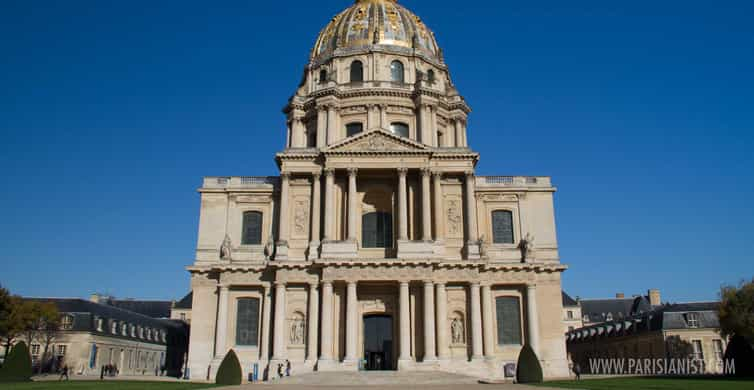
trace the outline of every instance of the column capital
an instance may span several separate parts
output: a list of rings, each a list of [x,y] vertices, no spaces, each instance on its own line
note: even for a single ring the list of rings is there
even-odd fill
[[[480,282],[478,281],[471,281],[470,283],[469,281],[469,286],[473,287],[474,288],[479,288],[480,286]]]
[[[288,180],[290,178],[291,174],[291,172],[287,171],[281,171],[280,174],[281,179],[286,180]]]
[[[407,175],[408,169],[409,168],[404,167],[400,167],[396,169],[399,175],[404,177]]]
[[[308,283],[310,289],[315,290],[318,288],[320,283],[318,282],[313,282],[313,281]]]
[[[316,106],[316,110],[319,112],[326,112],[329,107],[329,105],[325,104],[320,104]]]
[[[319,180],[322,174],[322,172],[320,171],[316,171],[312,173],[312,177],[315,181]]]
[[[444,172],[439,170],[433,170],[432,169],[431,174],[435,179],[440,180],[441,180],[444,174]]]
[[[330,177],[334,175],[335,169],[333,168],[325,168],[323,171],[323,172],[326,177]]]
[[[351,167],[347,169],[347,170],[349,177],[353,177],[357,175],[358,171],[358,168],[354,167]]]
[[[332,281],[328,280],[322,280],[320,283],[323,287],[328,286],[332,287],[333,283]]]
[[[387,110],[389,106],[388,104],[383,103],[378,105],[379,106],[381,110]]]
[[[464,175],[468,177],[474,177],[475,175],[475,171],[473,170],[466,170],[465,172],[464,170]]]
[[[218,284],[218,289],[223,292],[227,292],[229,290],[230,286],[230,284],[224,283],[222,284]]]
[[[424,280],[423,283],[426,286],[431,286],[435,284],[432,280]]]
[[[425,167],[420,169],[422,177],[429,177],[432,173],[431,169],[429,167]]]
[[[531,284],[527,284],[527,290],[536,290],[537,285],[533,283]]]
[[[409,285],[409,281],[405,281],[401,280],[400,282],[399,280],[399,284],[402,288],[404,286],[408,287]]]
[[[436,286],[441,288],[446,286],[446,282],[444,281],[434,282],[435,286]]]
[[[282,288],[286,287],[286,284],[288,284],[284,281],[275,281],[274,284],[275,287],[278,288]]]

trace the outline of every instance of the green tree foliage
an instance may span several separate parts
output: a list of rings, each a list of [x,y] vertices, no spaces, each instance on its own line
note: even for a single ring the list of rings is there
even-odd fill
[[[537,356],[533,349],[527,343],[522,349],[518,359],[517,368],[517,372],[516,374],[518,383],[539,383],[543,382],[543,373],[541,365]]]
[[[24,342],[18,342],[13,348],[5,361],[3,366],[0,370],[0,382],[23,382],[31,380],[32,372],[32,364],[28,347]]]
[[[721,289],[721,303],[718,310],[721,332],[725,336],[741,336],[750,342],[748,343],[754,343],[754,279],[749,282],[742,282],[738,287],[732,286],[726,286]]]
[[[0,315],[0,339],[5,347],[5,358],[7,358],[14,341],[28,328],[31,321],[31,316],[28,307],[20,297],[12,296],[6,290],[0,294],[5,294],[5,298],[1,298],[4,302],[4,308]]]
[[[242,381],[242,374],[240,362],[232,348],[226,355],[222,362],[218,370],[215,383],[221,385],[240,385]]]

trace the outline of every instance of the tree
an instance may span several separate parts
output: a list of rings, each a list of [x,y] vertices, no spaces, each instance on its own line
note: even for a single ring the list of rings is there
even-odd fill
[[[724,336],[741,336],[750,343],[754,343],[754,278],[749,282],[741,282],[738,287],[732,286],[724,286],[721,290],[721,303],[718,310],[721,334]]]
[[[240,385],[242,381],[242,372],[240,363],[234,351],[231,349],[225,356],[220,365],[216,377],[216,384],[223,385]]]
[[[58,335],[61,320],[59,311],[54,304],[47,302],[39,302],[37,305],[39,318],[34,323],[37,327],[37,333],[38,339],[44,347],[39,366],[38,372],[41,373],[46,363],[49,359],[48,354],[50,351],[50,347]]]
[[[520,352],[517,365],[517,371],[516,375],[518,383],[539,383],[543,382],[543,370],[536,354],[529,344],[525,344]]]
[[[0,382],[22,382],[29,381],[32,375],[31,359],[30,358],[29,350],[23,341],[16,344],[8,356],[2,368],[0,368]]]
[[[30,321],[30,316],[28,310],[29,306],[19,297],[15,296],[10,296],[9,301],[9,308],[4,316],[0,320],[0,330],[3,332],[0,334],[5,348],[5,358],[7,358],[10,352],[11,347],[16,339],[24,333]]]

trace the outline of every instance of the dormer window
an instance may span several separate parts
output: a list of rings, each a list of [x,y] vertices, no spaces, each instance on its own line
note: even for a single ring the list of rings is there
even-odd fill
[[[117,334],[118,329],[118,325],[117,321],[113,320],[111,323],[111,328],[110,330],[112,334]]]
[[[69,330],[73,329],[73,322],[74,320],[72,316],[68,315],[64,315],[61,319],[61,329],[64,330]]]
[[[698,328],[699,326],[699,318],[698,313],[688,313],[684,314],[684,319],[688,328]]]
[[[103,330],[104,323],[104,319],[102,318],[96,318],[95,322],[97,331],[102,332]]]
[[[613,317],[612,313],[607,313],[606,317],[606,321],[613,321]]]

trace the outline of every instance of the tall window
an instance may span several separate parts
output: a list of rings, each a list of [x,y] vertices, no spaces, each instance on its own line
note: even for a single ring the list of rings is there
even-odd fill
[[[391,80],[394,82],[400,83],[404,83],[404,68],[403,64],[399,61],[396,60],[392,62],[390,67],[391,71]]]
[[[236,338],[236,345],[243,346],[258,346],[258,330],[259,308],[259,299],[255,298],[241,298],[237,300]]]
[[[256,211],[248,211],[243,214],[242,245],[261,245],[262,235],[262,227],[263,213]]]
[[[572,320],[574,318],[573,311],[569,310],[567,312],[567,319]]]
[[[692,343],[692,359],[697,360],[703,360],[704,358],[702,344],[701,340],[693,340]]]
[[[61,329],[64,330],[69,330],[73,329],[73,317],[69,315],[64,315],[61,320]]]
[[[434,83],[435,79],[435,74],[433,70],[431,69],[427,71],[427,80],[430,84]]]
[[[716,340],[713,340],[713,344],[715,356],[717,360],[723,360],[724,356],[722,341],[718,339],[714,339]]]
[[[362,82],[363,80],[363,65],[361,61],[356,60],[351,63],[350,70],[350,81],[353,82]]]
[[[498,342],[499,345],[522,345],[522,339],[519,297],[498,297],[496,300],[497,326]]]
[[[324,84],[327,83],[328,79],[328,74],[326,69],[322,69],[319,73],[319,82],[320,84]]]
[[[363,124],[358,122],[353,122],[355,123],[350,123],[346,125],[346,132],[348,137],[361,133],[363,130]]]
[[[365,248],[388,248],[392,247],[392,218],[391,214],[382,212],[374,212],[372,213],[364,214],[362,218],[362,246]]]
[[[396,123],[391,123],[390,128],[391,132],[396,135],[407,138],[409,137],[409,127],[406,123],[398,122],[394,122]]]
[[[493,211],[492,216],[493,243],[498,244],[513,244],[514,240],[513,229],[512,212],[504,210]]]

